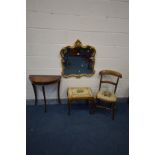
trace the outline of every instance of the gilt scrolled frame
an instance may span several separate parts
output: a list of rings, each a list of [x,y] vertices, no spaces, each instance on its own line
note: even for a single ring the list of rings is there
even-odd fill
[[[88,45],[83,45],[81,41],[79,39],[77,40],[76,41],[73,46],[69,46],[71,45],[62,48],[60,52],[61,59],[62,71],[62,76],[66,78],[70,77],[74,77],[79,78],[83,76],[89,77],[94,75],[95,73],[95,68],[94,70],[95,63],[95,59],[96,51],[95,47]],[[64,52],[66,48],[68,48],[72,49],[72,52],[74,48],[78,48],[76,47],[81,48],[85,48],[83,49],[90,48],[93,50],[93,53],[90,59],[91,59],[93,63],[92,62],[93,69],[91,70],[93,70],[91,74],[65,74],[64,71],[64,67],[65,67],[63,63],[64,61],[64,54],[65,54]]]

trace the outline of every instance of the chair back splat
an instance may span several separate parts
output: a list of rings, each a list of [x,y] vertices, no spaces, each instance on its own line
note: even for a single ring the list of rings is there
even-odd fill
[[[107,83],[105,84],[110,84],[115,86],[114,89],[114,93],[116,93],[117,87],[119,80],[119,78],[122,78],[122,74],[116,71],[110,70],[103,70],[98,73],[101,75],[100,79],[99,90],[100,92],[101,86],[102,84]],[[102,80],[103,76],[107,76],[105,75],[109,75],[117,77],[117,78],[116,82],[115,82],[108,80]]]

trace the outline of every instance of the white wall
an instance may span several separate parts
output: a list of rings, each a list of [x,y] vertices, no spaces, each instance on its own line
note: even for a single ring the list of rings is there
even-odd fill
[[[128,0],[27,0],[27,99],[33,99],[34,95],[32,87],[28,77],[29,74],[61,74],[61,66],[60,55],[59,55],[61,48],[67,45],[73,44],[77,39],[81,40],[83,44],[87,44],[95,46],[97,52],[96,57],[95,67],[96,73],[93,77],[87,78],[88,77],[83,77],[79,79],[74,78],[70,78],[66,79],[62,78],[61,87],[61,98],[66,98],[66,91],[67,87],[74,86],[88,86],[92,88],[94,92],[98,90],[99,79],[98,72],[103,69],[113,69],[119,71],[123,74],[123,78],[121,79],[119,84],[117,93],[119,97],[128,97],[129,81],[129,67],[128,52],[129,48],[128,21]],[[46,90],[47,98],[57,98],[56,85],[51,86],[47,86]],[[40,87],[38,91],[39,98],[43,98]]]

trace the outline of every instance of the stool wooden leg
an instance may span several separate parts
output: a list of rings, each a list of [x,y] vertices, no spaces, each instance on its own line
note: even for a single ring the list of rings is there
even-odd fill
[[[95,104],[94,99],[90,99],[92,100],[88,100],[89,106],[89,112],[90,114],[94,113],[95,109]]]
[[[43,85],[42,88],[44,98],[45,108],[45,113],[47,110],[47,106],[46,108],[47,104],[46,106],[46,100],[45,89]]]
[[[96,107],[96,99],[94,99],[93,102],[93,113],[95,113]]]
[[[96,109],[96,104],[98,101],[97,100],[99,99],[95,98],[94,97],[93,104],[93,113],[95,113]]]
[[[68,115],[70,115],[71,111],[71,102],[68,98],[67,106],[68,104]]]

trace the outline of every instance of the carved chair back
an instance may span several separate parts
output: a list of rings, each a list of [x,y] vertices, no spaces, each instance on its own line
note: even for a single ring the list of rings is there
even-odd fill
[[[114,85],[114,93],[116,93],[118,83],[120,78],[122,78],[122,74],[116,71],[112,70],[103,70],[99,72],[100,78],[99,90],[100,92],[101,86],[101,85],[107,83],[105,84],[109,84]],[[103,80],[103,76],[108,76],[106,75],[114,76],[112,77],[117,77],[116,82],[114,82],[111,80]]]

